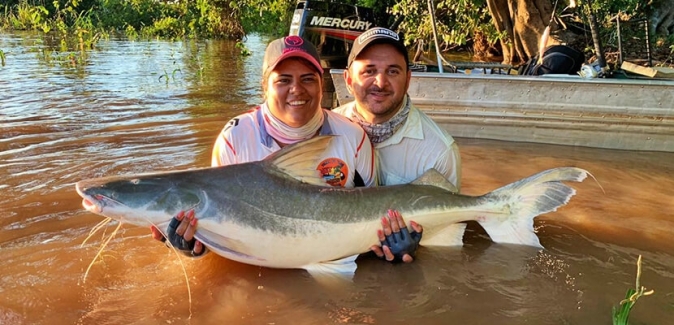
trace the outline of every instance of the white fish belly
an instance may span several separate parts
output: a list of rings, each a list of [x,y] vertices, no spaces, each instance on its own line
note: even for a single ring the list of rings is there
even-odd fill
[[[204,220],[199,220],[199,228],[196,237],[204,242],[209,249],[222,256],[243,263],[276,268],[300,268],[304,266],[337,259],[369,251],[371,246],[378,243],[377,230],[382,228],[379,220],[347,224],[299,220],[295,219],[291,221],[297,223],[297,233],[281,234],[249,227],[243,227],[234,223],[218,224]]]

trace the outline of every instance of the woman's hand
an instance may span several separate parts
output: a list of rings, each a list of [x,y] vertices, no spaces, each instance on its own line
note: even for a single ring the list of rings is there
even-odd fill
[[[382,222],[383,230],[378,230],[378,236],[381,246],[374,245],[370,248],[378,257],[383,258],[390,262],[401,262],[409,263],[413,262],[415,253],[421,239],[423,230],[422,226],[413,221],[409,222],[413,230],[412,233],[409,232],[402,216],[397,210],[388,210],[388,216],[382,217]]]
[[[194,238],[197,227],[197,219],[194,215],[193,209],[186,212],[180,211],[170,222],[166,233],[171,244],[183,254],[194,257],[203,255],[206,251],[205,246],[199,241]],[[155,226],[151,226],[152,236],[155,239],[164,242],[167,240],[163,235]]]

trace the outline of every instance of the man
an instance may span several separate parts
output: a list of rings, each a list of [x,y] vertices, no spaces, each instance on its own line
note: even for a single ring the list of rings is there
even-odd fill
[[[437,169],[459,192],[461,175],[459,149],[453,138],[442,129],[428,116],[413,106],[407,93],[411,77],[408,53],[403,41],[398,34],[386,28],[377,27],[365,31],[355,40],[347,61],[348,65],[344,75],[348,91],[355,97],[354,101],[338,107],[335,111],[348,117],[362,126],[375,147],[377,163],[377,177],[379,185],[393,185],[411,182],[430,169]],[[390,222],[383,220],[384,230],[379,235],[382,246],[373,246],[372,250],[380,257],[384,257],[389,261],[400,257],[396,254],[392,253],[385,240],[405,227],[404,221],[398,213]],[[406,262],[410,262],[414,259],[408,253],[401,258]],[[417,232],[421,233],[421,227],[412,221],[412,228]]]

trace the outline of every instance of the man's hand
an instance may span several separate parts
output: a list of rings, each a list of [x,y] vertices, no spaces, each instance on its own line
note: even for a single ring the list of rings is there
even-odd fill
[[[390,262],[397,262],[401,261],[407,263],[413,262],[415,253],[422,236],[423,229],[422,226],[413,221],[409,222],[413,230],[410,234],[401,215],[397,210],[388,210],[388,216],[382,217],[382,222],[383,230],[378,230],[378,236],[381,246],[374,245],[370,248],[378,257],[383,258]]]
[[[197,218],[195,218],[193,210],[189,210],[187,213],[180,211],[171,221],[168,226],[167,233],[168,238],[171,244],[182,253],[188,256],[201,256],[206,250],[202,243],[194,238],[197,227]],[[152,236],[155,239],[164,242],[167,240],[163,235],[155,226],[151,226]]]

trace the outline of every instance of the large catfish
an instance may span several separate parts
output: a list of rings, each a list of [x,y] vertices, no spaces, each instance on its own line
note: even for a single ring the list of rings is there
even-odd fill
[[[377,229],[381,229],[381,218],[390,209],[398,209],[407,220],[413,220],[424,226],[422,245],[461,245],[466,220],[477,220],[494,242],[541,246],[533,228],[533,219],[541,214],[553,211],[565,204],[575,194],[575,190],[561,181],[582,181],[588,173],[583,169],[568,167],[551,169],[513,183],[481,196],[469,196],[453,193],[451,184],[435,170],[430,170],[410,184],[377,187],[344,189],[327,186],[316,169],[320,155],[333,136],[322,136],[287,147],[262,161],[221,167],[138,175],[109,177],[79,181],[76,185],[77,192],[83,197],[83,206],[91,212],[126,223],[142,226],[154,225],[165,230],[171,218],[181,210],[194,209],[199,222],[195,237],[218,255],[244,263],[275,268],[302,268],[313,274],[353,274],[356,268],[355,258],[378,242]]]

